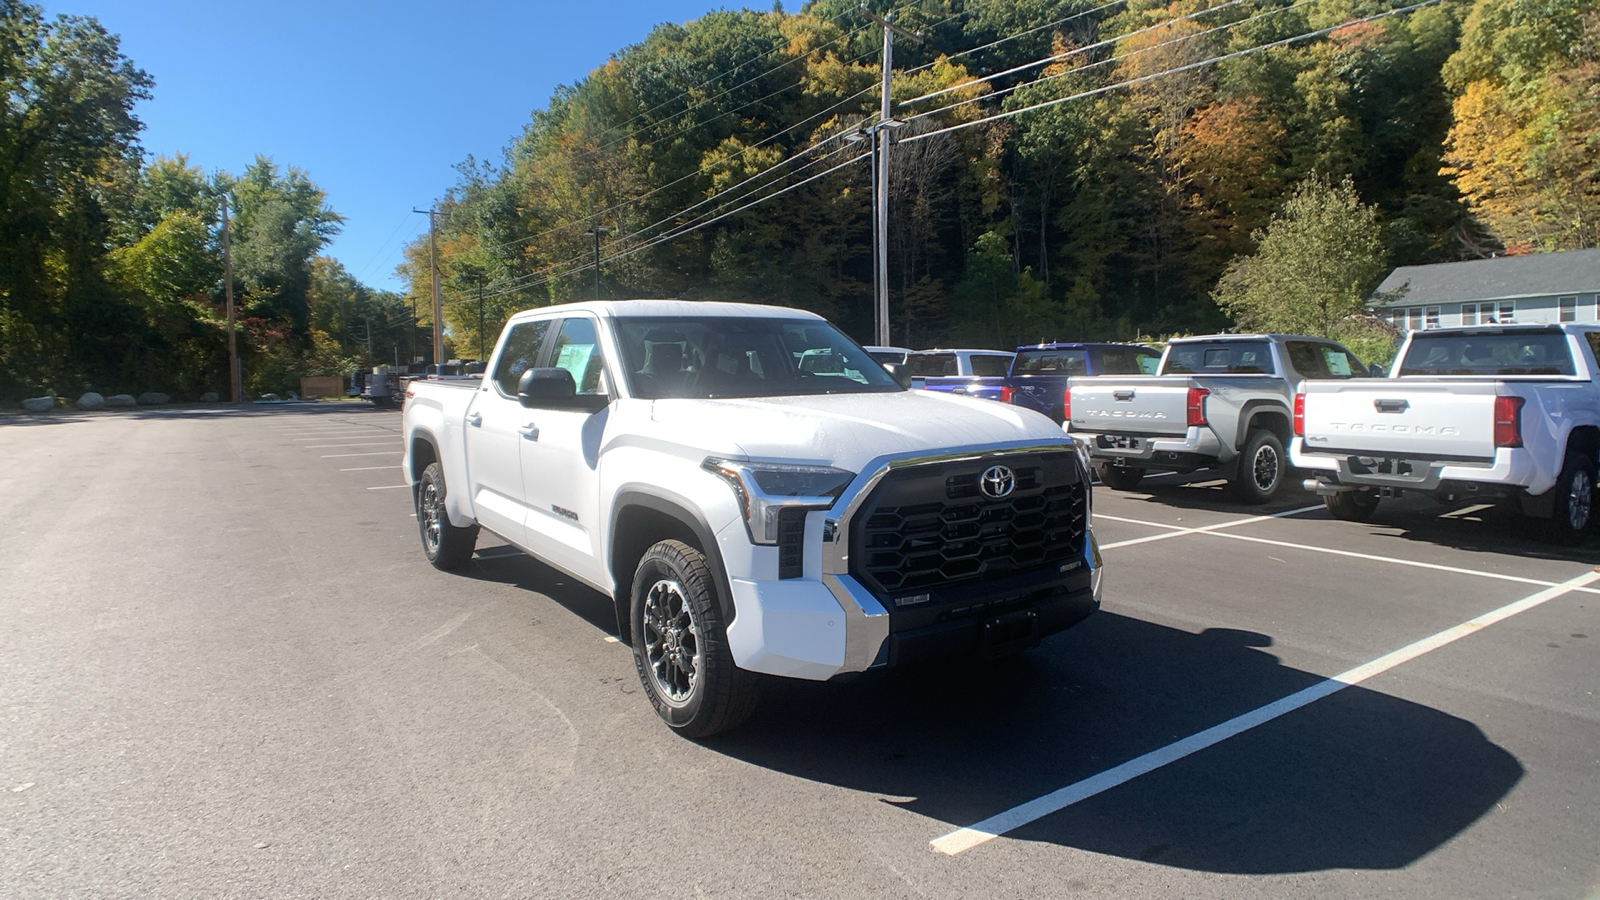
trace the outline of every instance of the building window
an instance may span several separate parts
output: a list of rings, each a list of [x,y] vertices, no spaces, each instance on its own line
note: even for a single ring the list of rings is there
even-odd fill
[[[1426,307],[1424,318],[1424,329],[1438,329],[1441,325],[1441,307],[1435,306]]]
[[[1407,326],[1408,330],[1414,331],[1422,329],[1422,322],[1423,310],[1420,306],[1407,309]]]
[[[1497,324],[1511,324],[1515,323],[1515,301],[1501,301],[1499,304],[1498,313],[1496,318]]]
[[[1559,312],[1559,322],[1576,322],[1576,316],[1577,296],[1567,296],[1558,298]]]

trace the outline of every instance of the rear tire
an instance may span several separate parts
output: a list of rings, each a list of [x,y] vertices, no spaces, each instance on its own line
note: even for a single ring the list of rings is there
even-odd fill
[[[425,556],[437,569],[449,571],[463,568],[471,559],[479,531],[478,526],[456,527],[451,524],[445,506],[447,492],[441,465],[435,461],[425,468],[414,489],[414,505]]]
[[[1346,521],[1362,523],[1369,521],[1378,507],[1380,500],[1377,494],[1369,490],[1360,489],[1340,492],[1324,496],[1325,506],[1334,517]]]
[[[1258,429],[1250,431],[1236,464],[1237,468],[1232,486],[1238,499],[1247,504],[1258,505],[1269,502],[1275,495],[1288,473],[1289,467],[1281,440],[1272,432]]]
[[[643,556],[634,575],[630,614],[636,670],[654,709],[666,724],[683,737],[699,739],[736,727],[752,715],[760,696],[757,675],[736,667],[726,637],[725,625],[707,558],[698,550],[680,541],[668,540],[653,545]]]
[[[1105,465],[1100,468],[1099,475],[1101,483],[1117,491],[1127,491],[1135,489],[1145,475],[1144,468],[1121,466]]]
[[[1596,481],[1596,467],[1592,460],[1581,454],[1569,451],[1554,488],[1554,507],[1550,524],[1551,537],[1554,542],[1566,545],[1576,545],[1584,540],[1593,521],[1594,493]]]

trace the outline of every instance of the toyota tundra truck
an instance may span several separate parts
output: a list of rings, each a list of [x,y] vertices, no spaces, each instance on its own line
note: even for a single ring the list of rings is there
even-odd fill
[[[1413,331],[1402,346],[1387,378],[1345,383],[1307,382],[1295,398],[1293,464],[1314,474],[1305,487],[1320,493],[1334,516],[1351,521],[1368,521],[1382,498],[1418,494],[1442,501],[1515,499],[1527,515],[1549,519],[1553,538],[1562,543],[1580,542],[1590,526],[1600,440],[1600,390],[1596,384],[1596,349],[1600,347],[1600,326],[1566,324],[1478,326]]]
[[[1243,503],[1267,503],[1289,477],[1286,447],[1292,437],[1292,401],[1300,385],[1310,380],[1368,377],[1367,368],[1341,344],[1322,338],[1279,334],[1231,335],[1178,338],[1168,343],[1154,376],[1071,378],[1064,415],[1068,431],[1085,443],[1104,484],[1116,490],[1132,490],[1149,470],[1188,472],[1211,467],[1222,471]]]
[[[411,484],[423,551],[433,566],[450,571],[470,564],[477,539],[486,531],[613,599],[620,639],[630,645],[644,692],[663,721],[684,736],[703,737],[737,725],[755,708],[762,674],[825,681],[936,657],[1015,654],[1084,619],[1101,604],[1101,563],[1091,526],[1090,483],[1072,440],[1047,418],[1014,407],[903,387],[866,352],[821,317],[793,309],[726,303],[640,300],[578,303],[517,313],[505,325],[481,385],[412,382],[404,409],[405,475]]]

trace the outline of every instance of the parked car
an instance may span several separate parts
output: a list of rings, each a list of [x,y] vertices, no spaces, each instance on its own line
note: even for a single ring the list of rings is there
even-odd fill
[[[878,346],[868,346],[863,348],[876,360],[881,363],[891,363],[899,365],[904,365],[909,354],[915,351],[906,348]]]
[[[1016,405],[1040,412],[1063,424],[1069,378],[1092,377],[1108,375],[1146,375],[1155,373],[1161,356],[1159,351],[1138,344],[1108,343],[1054,342],[1018,347],[1004,386],[1010,389],[1007,399]]]
[[[1133,489],[1148,470],[1188,472],[1204,468],[1220,469],[1242,501],[1255,504],[1268,502],[1288,478],[1290,468],[1285,448],[1292,438],[1292,406],[1295,395],[1308,380],[1369,377],[1366,367],[1342,345],[1323,338],[1269,333],[1265,335],[1220,335],[1170,340],[1154,376],[1072,378],[1068,394],[1068,431],[1086,443],[1103,483],[1116,490]]]
[[[1005,379],[1015,354],[1009,351],[962,349],[934,349],[914,352],[907,357],[906,364],[910,387],[995,400],[1007,399],[1004,395]]]
[[[1480,326],[1413,331],[1401,347],[1388,378],[1359,382],[1306,382],[1295,398],[1292,461],[1315,474],[1305,485],[1323,495],[1330,512],[1339,518],[1363,522],[1372,516],[1382,498],[1418,493],[1442,500],[1515,498],[1528,515],[1549,519],[1557,541],[1578,542],[1591,526],[1600,440],[1600,388],[1596,384],[1600,325]]]
[[[793,309],[726,303],[636,300],[580,303],[518,312],[503,329],[483,384],[411,381],[404,416],[405,463],[426,558],[442,570],[466,566],[483,529],[612,598],[620,637],[631,645],[644,692],[663,721],[685,736],[700,737],[735,726],[755,708],[760,673],[815,680],[951,655],[1016,653],[1085,618],[1100,605],[1101,569],[1091,526],[1089,478],[1072,439],[1046,420],[999,404],[976,404],[930,391],[908,391],[824,318]]]

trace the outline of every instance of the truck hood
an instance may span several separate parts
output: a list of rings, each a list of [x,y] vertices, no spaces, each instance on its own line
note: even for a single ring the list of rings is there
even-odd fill
[[[1034,440],[1059,441],[1066,437],[1060,427],[1042,415],[1007,404],[917,390],[894,393],[704,400],[654,400],[652,420],[672,431],[679,442],[705,448],[708,454],[727,453],[750,459],[827,465],[858,472],[876,457],[938,451],[977,445]]]

